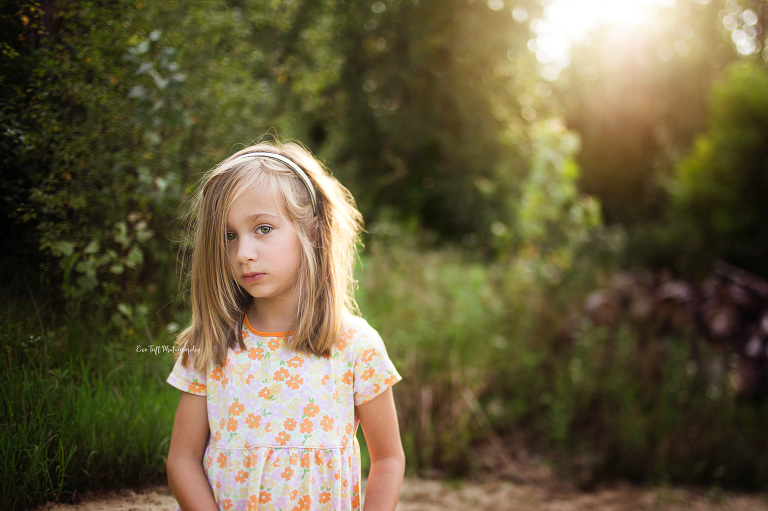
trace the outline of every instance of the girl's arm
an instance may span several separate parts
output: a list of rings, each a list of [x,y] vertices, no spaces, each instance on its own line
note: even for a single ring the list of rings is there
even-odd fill
[[[185,511],[194,510],[219,510],[203,468],[202,462],[209,434],[206,397],[185,392],[181,393],[173,428],[167,462],[168,484],[181,509]]]
[[[370,401],[357,407],[356,411],[363,429],[370,455],[371,463],[364,502],[364,511],[385,510],[390,511],[395,509],[399,497],[405,466],[405,458],[400,437],[397,417],[391,387]]]

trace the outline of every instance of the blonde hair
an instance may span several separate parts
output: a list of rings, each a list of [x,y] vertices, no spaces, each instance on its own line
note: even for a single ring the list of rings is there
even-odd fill
[[[237,282],[230,264],[225,243],[226,221],[231,204],[246,189],[254,185],[264,185],[275,194],[276,201],[298,236],[301,248],[301,258],[297,287],[298,305],[290,329],[293,333],[289,346],[297,351],[328,357],[340,334],[343,315],[356,312],[353,273],[357,245],[363,224],[362,218],[349,191],[324,168],[305,147],[295,142],[281,143],[262,142],[239,151],[216,166],[203,177],[201,190],[194,199],[190,220],[192,255],[189,275],[192,322],[176,339],[183,365],[191,361],[196,369],[204,371],[212,360],[218,367],[224,364],[228,348],[245,348],[241,334],[246,313],[253,299]],[[303,169],[315,189],[318,213],[313,216],[312,205],[307,187],[297,174],[285,164],[268,157],[242,157],[252,152],[268,152],[286,157]]]

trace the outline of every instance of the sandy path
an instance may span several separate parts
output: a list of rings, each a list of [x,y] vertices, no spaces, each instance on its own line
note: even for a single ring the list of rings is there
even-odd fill
[[[616,511],[639,511],[652,510],[675,511],[689,510],[698,511],[768,511],[768,496],[757,495],[753,496],[668,488],[646,489],[623,485],[588,493],[581,493],[564,485],[517,483],[507,481],[471,482],[452,484],[431,480],[407,479],[404,483],[398,511],[472,510],[581,511],[593,510]],[[49,504],[37,509],[52,511],[175,511],[175,501],[167,487],[156,487],[142,490],[125,490],[106,495],[85,496],[79,505]]]

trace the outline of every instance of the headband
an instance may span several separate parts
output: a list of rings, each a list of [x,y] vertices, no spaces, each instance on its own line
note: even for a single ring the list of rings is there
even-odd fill
[[[317,216],[317,203],[315,189],[306,173],[301,168],[301,167],[287,157],[274,153],[273,152],[261,152],[252,152],[239,155],[236,159],[248,156],[256,156],[266,158],[268,158],[282,162],[287,166],[301,179],[308,191],[312,203],[313,215]]]

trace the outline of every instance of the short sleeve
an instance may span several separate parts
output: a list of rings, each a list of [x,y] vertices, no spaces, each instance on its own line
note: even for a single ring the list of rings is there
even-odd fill
[[[182,365],[180,356],[176,361],[175,365],[171,373],[167,379],[167,383],[180,390],[194,394],[206,396],[207,392],[207,378],[206,374],[195,369],[190,360],[186,366]]]
[[[365,327],[356,331],[355,346],[354,379],[354,403],[356,407],[371,400],[402,379],[388,355],[382,339],[374,329],[365,323]]]

